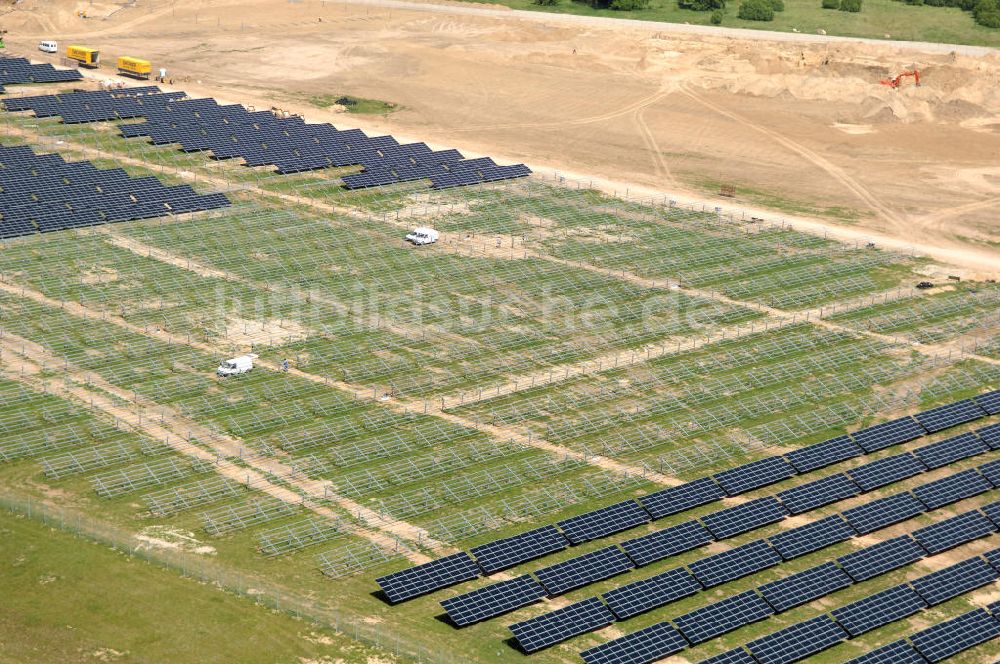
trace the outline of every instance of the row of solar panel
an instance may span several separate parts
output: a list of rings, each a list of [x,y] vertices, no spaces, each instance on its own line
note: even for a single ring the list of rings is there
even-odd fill
[[[977,397],[926,411],[912,418],[901,418],[794,451],[783,457],[773,457],[632,500],[605,507],[515,536],[483,544],[469,550],[483,573],[490,574],[577,544],[608,536],[657,519],[720,500],[727,493],[737,493],[737,487],[757,488],[786,477],[911,440],[924,435],[921,420],[936,431],[1000,412],[1000,389]],[[797,513],[858,493],[857,486],[850,477],[833,476],[779,493],[780,502],[773,497],[761,499],[705,517],[703,521],[714,537],[721,538],[749,530],[785,517],[785,509]],[[437,560],[376,579],[389,601],[395,603],[460,582],[463,578],[449,582],[434,571]],[[676,547],[690,541],[693,547],[700,536],[697,528],[685,530],[665,529],[622,545],[637,564],[646,564],[688,549]],[[909,464],[898,460],[899,468],[879,464],[858,476],[871,487]],[[952,447],[962,448],[966,443],[945,441],[948,445],[925,452],[926,464],[938,464],[952,453]]]
[[[622,586],[603,595],[604,602],[617,621],[627,619],[695,593],[769,568],[791,559],[871,531],[858,529],[850,519],[847,511],[840,515],[833,515],[816,522],[700,559],[683,568],[677,568],[651,578]],[[1000,522],[1000,502],[987,506],[982,513],[975,510],[915,531],[912,535],[893,539],[838,558],[837,565],[853,582],[862,581],[918,559],[995,532]],[[929,488],[945,481],[961,480],[964,488],[951,502],[982,493],[1000,485],[1000,459],[979,467],[998,482],[994,486],[975,470],[966,471],[923,485]],[[803,579],[793,576],[758,589],[760,595],[766,598],[772,593],[777,603],[794,602],[795,592],[788,593]],[[897,495],[911,499],[904,509],[889,508],[883,520],[886,526],[929,510],[907,491]],[[512,632],[534,634],[536,624],[549,625],[551,613],[511,626]],[[488,587],[477,591],[481,615],[489,616]],[[591,572],[595,581],[612,575],[598,565]],[[585,576],[588,569],[585,565],[582,570],[574,570],[577,578]],[[475,614],[463,605],[465,619]],[[441,604],[448,612],[451,600],[444,600]],[[548,587],[539,575],[542,586]],[[690,641],[693,634],[685,633]]]
[[[3,85],[18,84],[68,82],[82,79],[82,75],[77,70],[58,70],[48,63],[33,64],[24,58],[15,58],[0,56],[0,92],[4,91]]]
[[[198,194],[188,185],[166,186],[154,177],[131,178],[121,169],[100,170],[88,162],[67,163],[59,155],[37,155],[27,146],[0,146],[0,239],[109,223],[150,218],[219,208],[231,204],[223,194]]]
[[[126,91],[102,92],[80,92],[24,98],[5,105],[9,111],[33,110],[38,117],[60,117],[68,124],[144,117],[145,122],[120,125],[122,137],[148,136],[153,144],[178,144],[187,152],[209,150],[216,159],[242,158],[248,166],[274,165],[279,173],[291,173],[337,166],[362,165],[365,171],[342,178],[347,189],[382,186],[399,182],[430,179],[435,189],[528,176],[531,171],[524,165],[498,166],[490,159],[467,160],[456,150],[431,151],[424,143],[401,145],[390,136],[369,137],[359,130],[340,131],[328,124],[307,125],[301,118],[280,118],[268,112],[251,112],[239,105],[220,106],[212,100],[186,100],[183,93],[162,93],[154,86]]]
[[[646,664],[776,614],[818,599],[856,583],[912,563],[932,553],[923,549],[913,538],[903,535],[787,577],[763,585],[683,615],[670,622],[663,622],[584,651],[581,655],[587,664]],[[707,660],[703,664],[733,661],[755,664],[781,664],[797,661],[834,645],[996,581],[1000,576],[1000,548],[977,556],[833,610],[830,614],[794,625]],[[1000,522],[991,522],[976,510],[966,514],[976,514],[990,524],[986,531],[971,531],[962,543],[987,536],[1000,529]],[[990,512],[1000,519],[999,502],[992,504]]]

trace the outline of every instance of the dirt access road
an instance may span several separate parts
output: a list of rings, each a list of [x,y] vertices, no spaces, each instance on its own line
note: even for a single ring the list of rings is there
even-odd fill
[[[307,118],[449,146],[597,182],[608,188],[711,202],[720,182],[737,185],[738,200],[719,199],[721,205],[776,210],[814,229],[836,224],[855,237],[872,236],[895,246],[911,245],[964,269],[967,276],[995,276],[1000,267],[1000,55],[967,48],[954,52],[832,39],[816,43],[816,36],[707,34],[692,27],[517,12],[462,3],[355,2],[246,0],[139,2],[134,6],[24,0],[8,18],[14,48],[28,48],[41,37],[85,42],[101,49],[106,63],[121,53],[146,57],[167,68],[182,89],[223,99],[302,112]],[[403,107],[386,118],[343,114],[327,104],[342,93],[391,101]],[[921,69],[923,86],[892,91],[877,80],[915,65]],[[77,5],[90,7],[90,20],[74,16]]]

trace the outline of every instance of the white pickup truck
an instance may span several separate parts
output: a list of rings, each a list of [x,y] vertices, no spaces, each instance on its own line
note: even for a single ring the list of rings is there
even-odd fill
[[[434,229],[426,227],[417,227],[410,233],[406,235],[405,239],[413,244],[418,246],[432,244],[436,242],[439,238],[439,233]]]
[[[253,368],[253,361],[259,355],[251,353],[226,360],[221,362],[217,370],[217,376],[224,377],[249,373]]]

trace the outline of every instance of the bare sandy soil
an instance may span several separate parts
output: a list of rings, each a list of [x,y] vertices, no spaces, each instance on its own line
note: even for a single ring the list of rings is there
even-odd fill
[[[100,47],[106,64],[122,53],[144,57],[166,67],[180,89],[263,107],[276,106],[303,113],[308,119],[422,140],[599,181],[607,187],[712,200],[720,182],[736,184],[737,200],[719,199],[723,205],[778,209],[807,223],[838,224],[858,236],[870,235],[897,246],[912,245],[982,277],[1000,270],[1000,54],[974,56],[860,43],[773,40],[692,34],[618,21],[568,21],[563,17],[496,11],[469,12],[469,4],[443,2],[431,6],[302,0],[296,3],[242,0],[156,2],[121,8],[117,4],[23,1],[5,19],[10,47],[27,53],[40,37]],[[403,108],[387,117],[348,115],[314,105],[316,96],[346,94],[392,101]],[[921,69],[923,86],[891,90],[878,79],[913,66]],[[77,7],[90,7],[88,20],[75,16]]]

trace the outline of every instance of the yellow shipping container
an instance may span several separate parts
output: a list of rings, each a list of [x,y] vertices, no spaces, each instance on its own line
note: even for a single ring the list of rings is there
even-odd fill
[[[82,65],[96,68],[99,64],[99,50],[81,46],[72,45],[67,48],[67,57],[78,62]]]
[[[148,79],[152,71],[152,66],[150,62],[145,60],[126,56],[118,57],[117,66],[119,73],[135,77]]]

